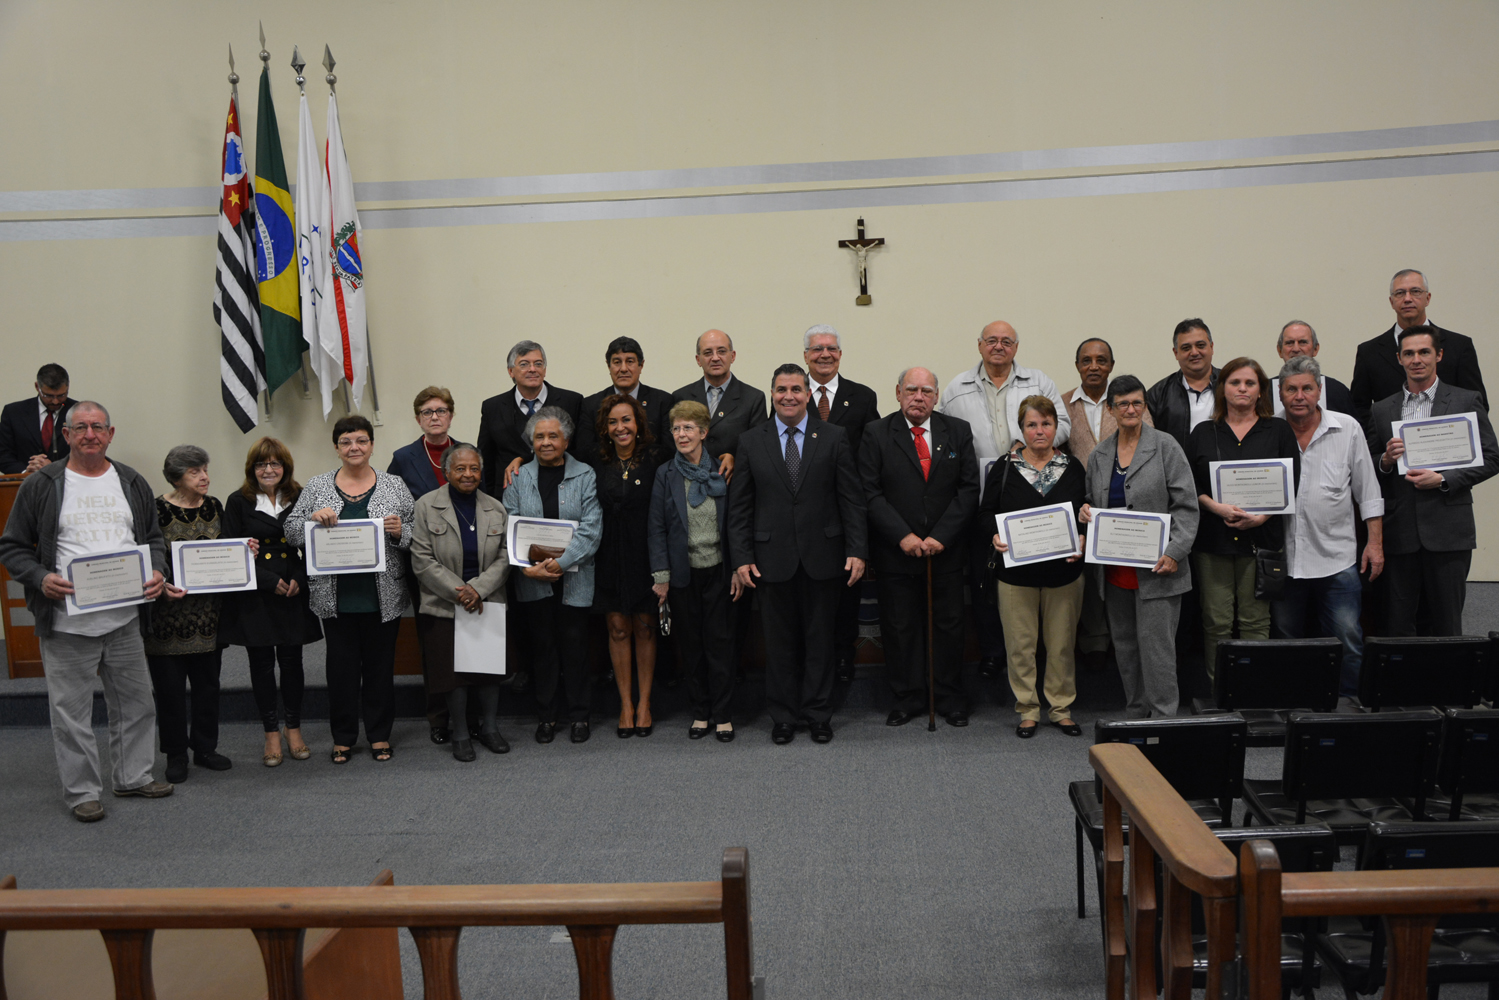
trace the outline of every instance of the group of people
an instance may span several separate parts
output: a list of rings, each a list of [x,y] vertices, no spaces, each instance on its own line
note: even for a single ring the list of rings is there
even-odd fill
[[[374,760],[392,760],[395,638],[407,607],[416,610],[431,736],[462,762],[509,749],[498,727],[499,676],[460,670],[454,640],[459,616],[512,613],[509,684],[535,692],[538,743],[551,743],[564,723],[574,743],[590,738],[587,616],[603,614],[620,706],[617,737],[649,737],[660,633],[670,632],[691,707],[690,739],[734,740],[733,691],[755,601],[764,631],[764,685],[773,742],[787,744],[804,724],[814,742],[829,743],[834,681],[852,677],[861,579],[875,577],[893,727],[935,710],[953,727],[967,726],[972,704],[961,673],[968,602],[987,678],[1006,666],[1021,739],[1048,723],[1074,737],[1075,657],[1098,668],[1114,650],[1132,718],[1177,712],[1177,632],[1185,617],[1200,633],[1210,678],[1221,639],[1333,635],[1344,645],[1343,694],[1357,692],[1366,578],[1382,581],[1390,634],[1458,634],[1474,534],[1471,487],[1499,471],[1499,457],[1472,340],[1428,322],[1425,276],[1404,269],[1390,283],[1395,325],[1359,348],[1351,388],[1321,372],[1317,334],[1305,321],[1287,322],[1276,341],[1277,375],[1248,356],[1215,367],[1209,325],[1189,318],[1171,332],[1176,370],[1151,386],[1116,370],[1110,343],[1090,337],[1075,350],[1079,385],[1063,395],[1045,373],[1018,364],[1019,333],[1000,320],[980,331],[977,364],[946,384],[921,366],[898,373],[894,412],[881,416],[876,391],[842,376],[839,332],[822,324],[803,334],[803,363],[776,367],[766,393],[735,376],[732,338],[712,329],[695,342],[702,377],[670,394],[641,382],[646,353],[635,339],[619,336],[604,350],[611,385],[589,397],[549,384],[543,345],[521,340],[506,359],[512,388],[483,402],[475,445],[452,438],[453,395],[432,385],[413,401],[421,438],[397,450],[386,472],[371,467],[375,429],[359,414],[333,424],[339,467],[298,485],[286,445],[264,437],[247,454],[243,482],[224,505],[209,495],[208,455],[193,445],[171,449],[162,472],[172,489],[157,498],[139,473],[105,456],[115,431],[102,405],[69,398],[66,372],[50,364],[37,375],[37,397],[7,406],[0,420],[0,471],[29,471],[0,544],[0,560],[26,588],[46,666],[58,763],[68,802],[81,821],[101,818],[98,754],[88,727],[93,673],[105,680],[118,795],[165,796],[196,765],[229,768],[216,746],[219,658],[225,645],[247,646],[269,767],[312,753],[301,733],[302,646],[325,639],[333,764],[349,762],[362,727]],[[1101,509],[1171,514],[1163,555],[1149,568],[1085,565],[1080,554],[1009,566],[997,516],[1066,502],[1084,538]],[[151,604],[69,616],[64,568],[75,555],[140,543],[152,548]],[[257,566],[257,590],[220,597],[186,593],[170,579],[167,541],[247,537]],[[1399,420],[1474,412],[1483,463],[1462,469],[1400,471]],[[385,532],[385,564],[370,573],[307,575],[305,525],[378,518]],[[1295,513],[1266,516],[1214,499],[1212,462],[1289,459],[1294,481]],[[562,519],[573,524],[566,546],[507,552],[507,523],[516,518]],[[165,783],[152,780],[152,729],[168,761]],[[1262,577],[1277,564],[1285,569],[1278,593]]]

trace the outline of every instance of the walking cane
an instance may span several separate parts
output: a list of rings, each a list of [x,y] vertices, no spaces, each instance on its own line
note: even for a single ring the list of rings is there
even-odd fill
[[[932,557],[926,556],[927,647],[927,664],[929,703],[929,732],[936,732],[935,717],[934,657],[933,610],[933,592]]]

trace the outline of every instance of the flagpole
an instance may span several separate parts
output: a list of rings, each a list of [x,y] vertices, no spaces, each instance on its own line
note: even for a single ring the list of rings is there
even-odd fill
[[[263,28],[263,22],[258,22],[259,28],[259,39],[261,46],[259,57],[263,64],[263,71],[268,72],[270,54],[266,48],[266,41]],[[268,383],[264,393],[265,411],[267,422],[272,422],[272,390]]]
[[[299,87],[299,97],[305,100],[305,85],[306,79],[302,72],[306,62],[301,59],[298,48],[294,44],[294,52],[290,65],[294,70],[296,83]],[[309,350],[305,349],[301,352],[300,359],[301,363],[300,372],[302,387],[302,399],[311,399],[308,363]],[[298,183],[308,183],[299,176]],[[305,272],[302,277],[306,277]]]

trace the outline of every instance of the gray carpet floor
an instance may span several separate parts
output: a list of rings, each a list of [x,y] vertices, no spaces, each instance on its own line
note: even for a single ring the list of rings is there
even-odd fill
[[[772,746],[764,716],[745,722],[733,745],[687,741],[684,715],[662,716],[650,739],[617,740],[606,716],[586,745],[536,745],[524,718],[504,720],[513,752],[462,765],[428,741],[422,719],[397,722],[397,759],[381,766],[363,754],[341,769],[327,763],[325,724],[307,724],[315,757],[268,770],[259,765],[260,727],[238,722],[225,726],[220,746],[237,764],[224,774],[197,769],[169,800],[106,799],[107,820],[86,827],[73,821],[61,802],[48,732],[40,727],[0,727],[0,873],[16,873],[23,887],[306,885],[362,884],[388,866],[401,884],[716,880],[722,848],[741,845],[750,849],[756,968],[770,998],[976,998],[1000,994],[1062,999],[1099,996],[1103,987],[1096,890],[1087,864],[1088,918],[1075,917],[1072,820],[1065,783],[1088,776],[1087,743],[1046,728],[1033,740],[1017,740],[993,682],[969,728],[884,727],[879,672],[862,676],[846,694],[830,746],[815,746],[802,732],[790,747]],[[555,927],[466,931],[459,953],[465,997],[577,996],[572,949]],[[722,995],[722,937],[717,927],[622,928],[614,953],[619,997],[680,998]],[[1077,719],[1087,728],[1098,715],[1118,716],[1117,678],[1084,675]],[[1467,627],[1476,633],[1499,627],[1499,585],[1471,586]],[[1279,750],[1251,750],[1250,777],[1278,775]],[[420,976],[410,938],[402,935],[407,994],[420,996]],[[1452,1000],[1479,996],[1473,987],[1442,990]]]

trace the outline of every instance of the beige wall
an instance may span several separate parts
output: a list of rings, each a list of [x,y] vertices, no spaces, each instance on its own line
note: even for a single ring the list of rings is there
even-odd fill
[[[287,64],[294,41],[315,64],[326,40],[336,53],[344,137],[356,181],[406,181],[857,160],[1279,136],[1499,119],[1499,8],[1489,4],[1252,4],[791,3],[317,4],[9,2],[0,9],[0,205],[6,192],[213,186],[226,96],[224,45],[235,44],[249,146],[254,147],[257,17],[265,20],[286,157],[295,164],[297,91]],[[760,384],[774,364],[799,358],[801,330],[828,321],[845,333],[845,373],[889,395],[895,372],[911,363],[933,367],[944,381],[976,361],[973,338],[986,320],[1008,318],[1022,335],[1020,359],[1073,386],[1072,348],[1087,335],[1111,339],[1123,371],[1152,381],[1170,370],[1169,329],[1183,316],[1204,316],[1216,332],[1219,361],[1246,352],[1269,364],[1278,327],[1295,316],[1318,327],[1328,373],[1348,381],[1356,343],[1390,325],[1385,283],[1399,266],[1424,267],[1433,283],[1433,320],[1474,336],[1491,381],[1499,385],[1499,354],[1491,349],[1499,173],[1479,173],[1080,197],[818,210],[431,228],[374,228],[378,205],[365,204],[363,251],[384,424],[376,436],[380,458],[417,435],[407,404],[423,384],[447,384],[458,398],[457,434],[475,436],[479,401],[505,387],[504,353],[523,336],[548,345],[553,382],[589,393],[604,385],[603,344],[628,333],[646,346],[646,381],[670,390],[693,378],[692,337],[712,325],[736,336],[739,375]],[[120,430],[115,453],[156,478],[167,447],[191,440],[214,454],[215,494],[233,488],[246,444],[219,403],[217,330],[212,326],[213,237],[17,240],[5,230],[15,220],[212,213],[186,195],[159,208],[0,211],[0,293],[6,399],[24,396],[38,364],[58,360],[73,372],[75,392],[106,402]],[[293,445],[303,478],[335,461],[318,405],[290,384],[276,396],[270,432]],[[872,307],[856,308],[852,256],[835,248],[861,212],[890,246],[871,257]],[[682,195],[859,187],[891,180],[644,191],[682,205]],[[1325,162],[1499,148],[1493,143],[1291,157]],[[1474,578],[1499,579],[1495,531],[1481,531]],[[478,199],[486,203],[642,197],[642,191]],[[985,174],[979,179],[1107,174],[1139,166]],[[309,67],[313,121],[322,135],[326,89]],[[933,175],[899,182],[940,185],[955,179]]]

